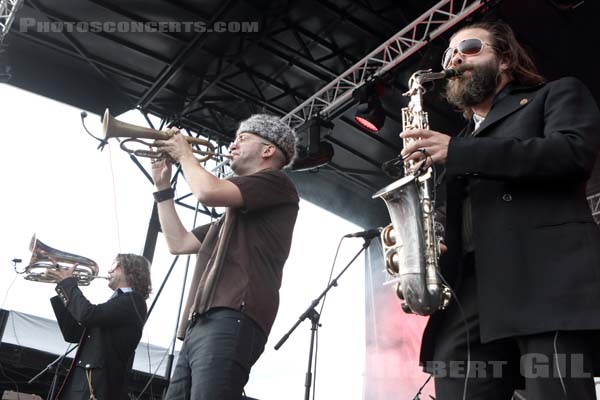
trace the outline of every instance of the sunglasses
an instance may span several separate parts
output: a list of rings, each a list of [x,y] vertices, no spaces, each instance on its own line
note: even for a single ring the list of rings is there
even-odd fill
[[[254,141],[250,139],[254,138],[253,137],[249,135],[238,135],[231,144],[235,144],[238,145],[245,142],[250,142]],[[260,140],[256,141],[259,142],[264,145],[272,145],[272,143],[267,142],[258,138]]]
[[[458,43],[456,48],[451,47],[447,48],[443,55],[442,60],[442,65],[443,69],[447,69],[454,55],[458,52],[463,55],[470,56],[474,56],[480,54],[483,50],[485,45],[491,45],[477,38],[472,38],[470,39],[465,39]]]

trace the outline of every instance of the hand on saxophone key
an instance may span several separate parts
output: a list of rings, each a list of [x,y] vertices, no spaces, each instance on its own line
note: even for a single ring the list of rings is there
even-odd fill
[[[418,162],[422,161],[427,157],[425,168],[429,167],[434,163],[438,163],[443,164],[447,161],[448,147],[451,137],[442,133],[435,131],[423,129],[412,129],[403,131],[399,136],[403,139],[412,139],[402,150],[401,155],[405,157],[404,162],[406,163],[410,161]]]

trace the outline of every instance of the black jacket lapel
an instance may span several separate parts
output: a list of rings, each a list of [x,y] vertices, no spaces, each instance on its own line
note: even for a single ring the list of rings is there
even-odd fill
[[[535,92],[531,93],[530,91],[539,87],[540,86],[534,87],[511,87],[506,89],[510,91],[508,95],[503,96],[495,101],[489,113],[479,127],[473,134],[475,136],[482,136],[486,134],[486,129],[511,114],[525,106],[530,102],[535,94]]]

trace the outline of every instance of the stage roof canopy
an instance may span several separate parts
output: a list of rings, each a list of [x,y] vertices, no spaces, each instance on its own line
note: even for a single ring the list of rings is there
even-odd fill
[[[549,79],[571,74],[583,80],[599,100],[600,96],[596,49],[600,48],[600,36],[595,25],[600,18],[599,4],[589,1],[529,0],[479,1],[385,0],[310,0],[306,1],[222,0],[191,1],[149,0],[124,2],[116,0],[24,0],[4,41],[8,50],[0,55],[0,62],[11,66],[9,84],[100,114],[108,107],[114,115],[133,108],[156,115],[224,145],[232,140],[239,121],[254,113],[263,112],[285,116],[399,32],[440,4],[447,3],[458,9],[476,4],[476,11],[455,24],[451,23],[439,34],[426,37],[426,44],[381,75],[382,101],[387,121],[378,134],[367,133],[354,122],[357,101],[349,99],[323,118],[334,125],[321,128],[321,140],[333,146],[334,154],[330,164],[311,171],[294,171],[290,173],[304,198],[364,226],[383,224],[388,218],[382,202],[370,199],[370,195],[393,180],[381,171],[381,163],[396,156],[400,150],[401,108],[408,103],[403,95],[409,76],[418,69],[440,70],[439,59],[452,33],[465,22],[501,18],[514,28],[519,38],[531,51],[543,74]],[[462,123],[460,115],[445,104],[436,87],[424,100],[434,130],[456,133]],[[145,23],[157,31],[132,32]],[[368,73],[358,80],[368,79]]]

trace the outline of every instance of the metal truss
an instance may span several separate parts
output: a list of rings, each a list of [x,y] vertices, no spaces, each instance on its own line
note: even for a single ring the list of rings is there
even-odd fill
[[[366,81],[385,74],[401,62],[425,46],[431,41],[486,4],[486,0],[464,0],[460,1],[448,0],[442,0],[433,7],[385,42],[365,57],[282,118],[292,128],[298,127],[317,114],[325,117],[351,99],[352,92]]]
[[[587,197],[588,202],[591,210],[592,211],[592,215],[597,223],[600,224],[600,192],[595,194],[594,194]]]
[[[159,77],[147,91],[143,95],[138,102],[138,107],[143,109],[151,103],[157,95],[160,90],[165,87],[168,83],[184,65],[194,51],[197,51],[198,47],[203,47],[210,36],[204,33],[198,33],[176,56],[174,60],[161,72]],[[234,0],[230,0],[227,2],[221,4],[218,11],[213,16],[209,22],[211,24],[223,18],[235,4]]]
[[[0,44],[2,44],[4,38],[8,32],[14,20],[16,14],[19,9],[23,4],[23,0],[0,0]]]

